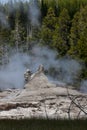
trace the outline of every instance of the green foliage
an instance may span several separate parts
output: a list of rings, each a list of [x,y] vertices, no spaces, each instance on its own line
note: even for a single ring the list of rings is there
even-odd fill
[[[67,9],[63,9],[63,10],[60,14],[59,19],[58,17],[58,22],[55,29],[53,37],[53,47],[54,47],[58,50],[59,54],[63,56],[64,55],[65,55],[69,48],[69,37],[70,23],[70,19]]]
[[[12,44],[10,45],[14,44],[12,45],[14,46],[18,44],[19,46],[23,44],[21,43],[24,43],[26,39],[25,34],[26,36],[24,29],[24,27],[20,24],[21,23],[16,21],[15,29],[13,31],[12,29],[10,40]]]
[[[42,25],[41,34],[41,38],[44,44],[50,44],[51,47],[52,45],[51,46],[52,41],[52,37],[55,29],[55,25],[57,20],[55,14],[54,15],[54,10],[51,8],[49,8],[47,15],[44,19]]]
[[[47,6],[45,2],[44,4],[44,0],[41,0],[40,6],[41,8],[41,16],[42,20],[46,15],[47,13]]]
[[[62,56],[69,55],[74,58],[81,60],[84,64],[85,63],[87,69],[87,0],[37,0],[38,8],[40,8],[41,12],[41,26],[38,27],[32,27],[30,23],[30,19],[29,6],[30,2],[15,2],[11,1],[11,2],[4,5],[0,4],[0,45],[4,45],[2,44],[5,43],[11,46],[17,47],[18,46],[19,47],[23,45],[24,46],[28,45],[27,48],[29,47],[30,42],[34,41],[32,40],[40,41],[37,39],[40,39],[42,45],[47,45],[52,48],[57,50],[61,57]],[[5,19],[9,26],[6,26],[4,25]],[[1,19],[4,19],[4,22],[2,23]],[[83,75],[87,75],[87,74],[83,74]]]
[[[46,6],[48,8],[52,7],[55,11],[55,13],[58,17],[60,13],[65,7],[67,9],[71,17],[73,17],[74,14],[78,11],[79,11],[81,6],[85,7],[83,6],[87,5],[87,0],[43,0],[44,2],[43,1],[45,7]],[[59,12],[56,12],[57,11]],[[46,12],[45,13],[46,15]]]
[[[72,21],[72,24],[70,32],[70,36],[69,41],[70,39],[69,43],[70,41],[70,51],[69,49],[68,54],[73,56],[77,54],[77,50],[75,49],[78,41],[79,39],[79,34],[78,23],[79,25],[80,12],[76,12],[76,13]]]
[[[81,59],[87,64],[87,28],[83,29],[85,30],[80,34],[80,39],[79,39],[76,47],[77,51],[77,56]]]
[[[0,41],[1,43],[0,44],[4,42],[8,42],[10,39],[10,29],[2,28],[0,31]]]
[[[55,18],[54,10],[51,8],[49,8],[47,15],[44,19],[43,21],[43,25],[47,27],[52,30],[54,30],[54,26],[56,21],[56,16]]]
[[[78,12],[76,13],[72,22],[72,24],[70,36],[70,41],[71,47],[69,51],[69,54],[73,56],[73,57],[77,57],[76,56],[85,62],[87,62],[87,57],[86,59],[87,55],[86,56],[87,49],[86,51],[87,45],[87,16],[86,18],[87,14],[87,5],[86,7],[81,9],[80,12]]]

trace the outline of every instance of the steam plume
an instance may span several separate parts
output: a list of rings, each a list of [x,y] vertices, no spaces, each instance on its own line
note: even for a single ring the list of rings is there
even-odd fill
[[[76,61],[72,59],[56,59],[57,52],[45,47],[40,47],[36,46],[32,48],[32,49],[29,53],[29,54],[24,53],[10,54],[13,55],[9,57],[9,62],[6,66],[1,69],[0,70],[0,87],[1,89],[12,88],[23,88],[24,84],[24,73],[27,68],[31,69],[32,72],[35,72],[39,65],[42,64],[44,65],[46,71],[47,69],[48,73],[48,77],[52,77],[50,78],[57,81],[62,81],[66,83],[73,83],[76,79],[78,75],[78,74],[81,70],[81,65]],[[54,68],[56,71],[56,72],[51,70],[50,68]]]
[[[83,80],[81,83],[80,90],[85,93],[87,93],[87,80]]]
[[[7,20],[6,15],[2,12],[0,12],[0,22],[2,26],[9,27],[9,24]]]
[[[40,9],[39,9],[37,0],[30,0],[29,9],[29,16],[31,23],[31,25],[35,26],[39,26],[40,22],[39,23],[40,15]]]

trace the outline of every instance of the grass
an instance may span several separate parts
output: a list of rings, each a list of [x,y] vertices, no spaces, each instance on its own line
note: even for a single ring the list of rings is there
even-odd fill
[[[87,130],[87,120],[69,120],[71,121],[67,120],[53,120],[37,119],[26,119],[22,120],[0,120],[0,130]]]

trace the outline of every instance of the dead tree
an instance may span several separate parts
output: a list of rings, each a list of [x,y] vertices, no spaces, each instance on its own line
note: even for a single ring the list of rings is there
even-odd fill
[[[74,96],[70,94],[68,88],[67,89],[68,98],[69,98],[71,102],[68,109],[68,115],[69,119],[71,119],[71,115],[72,111],[76,110],[76,118],[79,119],[81,118],[81,114],[83,114],[86,119],[87,117],[87,96],[85,95],[76,95]]]

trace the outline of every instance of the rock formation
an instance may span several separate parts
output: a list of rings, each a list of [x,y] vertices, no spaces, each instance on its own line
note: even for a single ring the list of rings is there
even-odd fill
[[[32,74],[27,84],[25,84],[24,89],[20,90],[18,89],[10,90],[6,90],[0,93],[0,118],[12,118],[16,119],[23,118],[39,117],[48,118],[86,118],[87,116],[87,111],[86,109],[87,105],[86,98],[87,100],[87,95],[79,92],[75,90],[69,88],[58,86],[55,84],[51,83],[45,75],[44,72],[44,68],[41,64],[38,69],[36,73]]]

